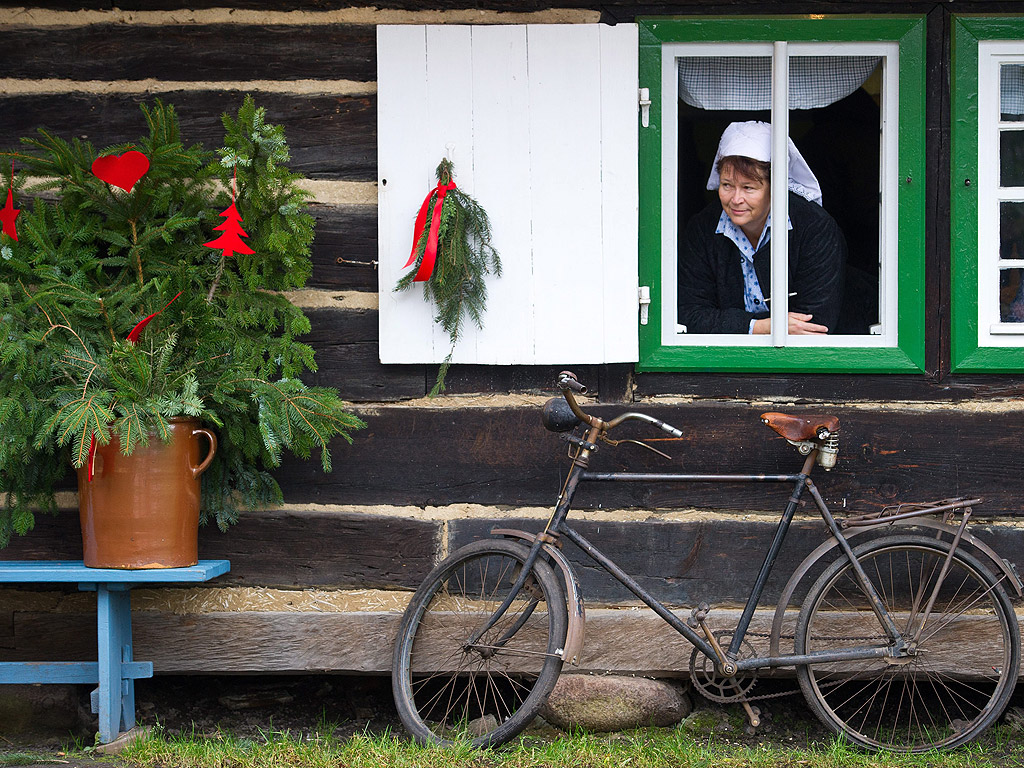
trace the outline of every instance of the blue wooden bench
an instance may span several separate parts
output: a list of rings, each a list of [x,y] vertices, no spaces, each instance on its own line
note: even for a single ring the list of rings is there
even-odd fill
[[[153,677],[153,663],[133,660],[130,599],[130,588],[144,584],[199,583],[228,572],[230,565],[229,560],[203,560],[193,567],[144,570],[130,570],[86,568],[81,561],[0,561],[0,583],[77,583],[79,590],[97,592],[97,624],[98,662],[0,662],[0,683],[99,683],[92,695],[92,711],[99,714],[99,742],[108,743],[135,725],[134,679]]]

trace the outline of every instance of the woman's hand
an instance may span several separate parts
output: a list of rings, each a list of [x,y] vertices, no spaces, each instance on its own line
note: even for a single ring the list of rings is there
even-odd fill
[[[788,333],[792,335],[822,335],[828,333],[828,327],[810,322],[814,315],[794,312],[788,312]],[[771,318],[764,318],[754,321],[752,334],[768,334],[771,330]]]

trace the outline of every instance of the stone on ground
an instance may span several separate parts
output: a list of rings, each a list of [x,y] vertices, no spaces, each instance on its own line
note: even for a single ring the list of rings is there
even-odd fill
[[[600,732],[615,731],[648,726],[664,727],[674,725],[686,717],[693,710],[690,699],[680,682],[623,676],[598,676],[578,674],[562,674],[539,715],[552,724],[564,730],[575,728]]]

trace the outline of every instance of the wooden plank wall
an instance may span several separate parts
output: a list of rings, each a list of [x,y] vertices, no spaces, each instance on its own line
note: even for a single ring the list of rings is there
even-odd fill
[[[757,421],[762,410],[835,411],[844,422],[840,467],[820,480],[826,500],[840,510],[866,510],[897,501],[981,494],[991,519],[981,532],[1006,557],[1021,549],[1019,455],[1024,423],[1018,376],[950,376],[943,321],[948,307],[948,201],[939,182],[948,175],[948,146],[941,128],[945,105],[948,9],[935,2],[766,2],[604,4],[442,0],[424,4],[395,0],[355,9],[330,0],[295,4],[288,12],[275,3],[245,0],[226,10],[213,2],[108,3],[42,0],[27,9],[0,2],[0,146],[41,126],[103,146],[133,137],[143,129],[137,103],[157,96],[177,105],[187,140],[219,141],[219,116],[252,91],[273,121],[285,124],[296,167],[308,176],[317,222],[314,274],[307,291],[295,294],[310,314],[320,369],[311,380],[339,388],[369,425],[351,446],[335,445],[335,473],[325,477],[315,465],[288,461],[278,474],[288,504],[282,509],[250,514],[228,534],[206,529],[201,536],[201,557],[230,557],[232,573],[208,589],[165,590],[136,597],[137,654],[164,672],[339,670],[384,673],[396,612],[433,563],[452,548],[485,534],[493,524],[530,527],[544,520],[565,473],[564,444],[539,426],[539,407],[550,393],[557,366],[455,366],[443,397],[427,400],[435,365],[380,365],[377,352],[375,24],[383,23],[584,23],[630,21],[639,13],[929,12],[928,156],[938,159],[929,175],[928,374],[918,376],[635,374],[629,365],[585,365],[576,371],[597,394],[602,415],[636,405],[684,429],[684,439],[664,445],[674,459],[664,462],[629,446],[602,451],[595,466],[788,471],[799,465],[793,450]],[[666,601],[736,603],[747,591],[787,491],[702,486],[587,489],[582,529]],[[89,603],[79,596],[26,589],[0,591],[0,645],[7,659],[89,655]],[[41,518],[37,530],[2,553],[5,558],[80,558],[76,518]],[[779,565],[784,572],[825,537],[809,513],[796,526]],[[594,604],[623,605],[628,596],[586,570],[584,592]],[[958,10],[1007,12],[1013,4],[965,0]],[[598,655],[593,668],[629,669],[633,661]],[[783,581],[774,579],[765,600],[772,601]],[[591,333],[582,317],[568,330]],[[670,668],[662,657],[643,670]]]

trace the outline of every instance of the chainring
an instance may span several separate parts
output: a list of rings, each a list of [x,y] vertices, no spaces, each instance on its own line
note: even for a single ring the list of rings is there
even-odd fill
[[[691,653],[689,666],[691,684],[704,697],[714,702],[727,703],[745,700],[757,681],[757,670],[750,670],[742,677],[725,678],[718,673],[715,660],[711,659],[695,647]],[[737,660],[745,658],[753,658],[755,654],[754,647],[745,639],[741,645],[740,652]],[[731,643],[732,633],[727,631],[716,633],[715,637],[721,647],[726,648]]]

